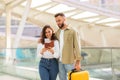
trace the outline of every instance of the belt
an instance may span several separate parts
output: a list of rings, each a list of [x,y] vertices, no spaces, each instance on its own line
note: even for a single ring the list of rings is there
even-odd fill
[[[47,60],[55,60],[57,58],[42,58],[40,59]]]

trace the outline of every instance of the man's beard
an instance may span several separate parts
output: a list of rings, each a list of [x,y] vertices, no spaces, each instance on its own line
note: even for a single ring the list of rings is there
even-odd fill
[[[64,27],[64,23],[62,23],[61,26],[58,27],[61,29]]]

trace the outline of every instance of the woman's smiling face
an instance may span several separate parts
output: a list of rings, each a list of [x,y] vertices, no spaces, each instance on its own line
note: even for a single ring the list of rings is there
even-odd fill
[[[50,39],[51,39],[53,33],[51,29],[49,28],[48,27],[45,31],[45,36]]]

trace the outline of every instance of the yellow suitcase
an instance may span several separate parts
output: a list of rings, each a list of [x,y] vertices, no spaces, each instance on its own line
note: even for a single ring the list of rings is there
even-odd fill
[[[68,80],[89,80],[89,72],[85,70],[76,71],[74,68],[72,71],[68,72]]]

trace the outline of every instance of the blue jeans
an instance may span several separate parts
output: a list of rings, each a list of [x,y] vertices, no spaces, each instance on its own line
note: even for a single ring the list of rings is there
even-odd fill
[[[74,65],[72,64],[62,64],[60,61],[59,63],[59,79],[62,80],[67,80],[67,75],[68,71],[71,71],[74,67]]]
[[[57,59],[53,58],[54,59],[49,59],[41,58],[40,62],[39,63],[39,72],[41,80],[56,80],[59,69],[58,68],[58,63]]]

